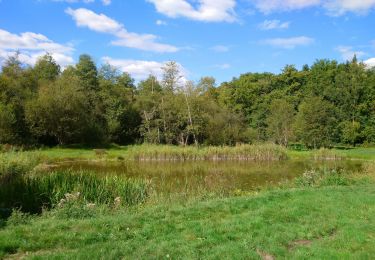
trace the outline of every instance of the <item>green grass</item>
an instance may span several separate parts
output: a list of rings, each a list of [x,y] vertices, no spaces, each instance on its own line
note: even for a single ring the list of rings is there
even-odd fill
[[[373,184],[357,184],[349,186],[336,186],[269,191],[253,197],[239,197],[189,203],[185,205],[155,206],[104,214],[99,213],[94,217],[77,220],[56,218],[48,214],[41,217],[34,217],[18,224],[9,225],[0,230],[0,258],[5,256],[54,259],[68,258],[81,259],[94,258],[117,259],[121,258],[132,259],[150,258],[163,259],[189,258],[218,259],[260,259],[259,254],[268,254],[279,258],[350,259],[371,259],[375,254],[375,190]]]
[[[38,153],[46,160],[75,160],[80,159],[84,160],[101,159],[116,159],[120,158],[130,160],[156,160],[160,161],[189,160],[281,160],[286,159],[286,150],[280,146],[271,144],[251,145],[242,145],[234,147],[225,146],[219,147],[204,147],[186,146],[186,147],[166,145],[139,145],[120,147],[113,147],[105,150],[105,154],[96,154],[94,149],[82,148],[50,148],[38,150]],[[33,151],[25,153],[35,153]]]
[[[93,148],[63,148],[59,147],[53,148],[45,148],[31,151],[27,151],[18,153],[27,156],[39,156],[45,161],[51,162],[65,160],[113,160],[122,159],[129,160],[140,159],[142,156],[149,159],[157,158],[161,159],[170,158],[170,160],[174,160],[181,159],[185,160],[194,159],[199,160],[212,157],[214,155],[230,155],[240,157],[244,153],[237,147],[203,147],[199,148],[193,147],[184,147],[160,145],[136,145],[132,146],[118,146],[105,149],[106,153],[101,156],[96,154]],[[331,151],[336,154],[345,158],[371,160],[375,160],[375,148],[364,148],[360,147],[346,150],[338,149],[332,149]],[[275,158],[284,158],[286,153],[287,157],[295,159],[313,158],[314,150],[308,150],[298,151],[290,149],[283,151],[283,149],[274,149],[275,153]]]
[[[335,154],[342,157],[350,159],[372,160],[375,160],[375,148],[369,148],[357,147],[359,148],[345,149],[347,150],[339,149],[331,149],[330,151]],[[288,156],[293,159],[295,159],[314,158],[314,154],[319,150],[308,150],[298,151],[289,149],[287,152]]]

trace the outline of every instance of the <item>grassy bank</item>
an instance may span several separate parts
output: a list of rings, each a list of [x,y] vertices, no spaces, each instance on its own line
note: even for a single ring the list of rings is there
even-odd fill
[[[343,258],[370,259],[375,253],[375,196],[373,184],[362,184],[358,183],[350,186],[333,186],[314,188],[303,188],[272,191],[249,197],[238,197],[197,202],[185,205],[155,206],[129,211],[119,211],[109,214],[98,213],[92,217],[81,219],[58,218],[52,213],[36,218],[27,218],[13,217],[8,225],[0,230],[0,257],[74,258],[79,259],[95,258],[118,259],[123,257],[128,259],[151,258],[196,258],[213,259],[217,258],[238,259],[244,258],[257,259],[267,256],[290,258],[341,259]]]
[[[339,158],[353,159],[364,160],[375,160],[375,148],[371,147],[366,148],[362,147],[356,147],[358,148],[344,149],[330,149],[328,150],[328,154],[330,158],[334,157]],[[301,151],[293,150],[288,150],[287,153],[289,157],[289,158],[296,159],[300,159],[309,158],[313,159],[320,156],[319,155],[320,151],[318,150],[305,150]]]
[[[67,161],[72,160],[161,160],[165,161],[172,160],[281,160],[286,158],[299,159],[313,159],[318,150],[299,151],[288,149],[273,145],[266,144],[264,145],[248,145],[233,147],[184,147],[159,145],[112,146],[114,147],[103,149],[81,148],[66,148],[60,147],[39,149],[31,151],[25,151],[17,154],[23,154],[27,157],[39,157],[45,161],[53,163],[53,162],[63,160]],[[366,160],[375,160],[375,148],[363,148],[362,147],[344,150],[336,149],[328,150],[337,157]]]
[[[29,215],[15,209],[9,218],[0,220],[0,258],[73,258],[77,259],[98,258],[114,259],[123,258],[202,258],[253,259],[270,257],[331,259],[352,258],[371,258],[375,253],[375,199],[374,184],[375,164],[367,161],[362,168],[362,172],[354,174],[335,170],[309,170],[295,180],[282,186],[258,192],[240,192],[223,199],[218,196],[203,196],[180,201],[161,201],[147,200],[151,191],[146,182],[123,179],[113,176],[101,177],[88,172],[52,172],[40,170],[47,158],[43,151],[0,154],[0,183],[0,209],[23,208],[23,212],[42,213],[38,215]],[[157,146],[145,151],[144,145],[110,150],[103,155],[91,150],[88,158],[122,156],[139,160],[140,152],[147,158],[151,158]],[[223,148],[201,148],[205,157],[209,154],[217,156],[218,151],[225,151],[222,156],[243,156],[242,152],[229,152]],[[315,155],[315,159],[337,159],[331,151],[319,151],[308,156]],[[167,148],[169,158],[191,154],[181,152],[180,147],[171,149]],[[167,156],[165,150],[160,149],[155,158],[161,160],[159,156]],[[259,158],[273,158],[275,150],[271,149],[270,157],[263,155]],[[256,149],[247,147],[243,149],[249,154]],[[179,153],[173,155],[173,149]]]
[[[226,146],[214,147],[201,147],[189,146],[183,147],[179,146],[159,145],[148,145],[144,145],[124,146],[125,147],[118,146],[106,149],[76,148],[50,148],[27,152],[25,153],[38,153],[46,160],[74,160],[81,159],[85,160],[92,159],[110,159],[150,161],[158,161],[211,160],[250,160],[261,161],[282,160],[287,158],[286,149],[280,146],[272,144],[246,145],[241,145],[233,147]]]

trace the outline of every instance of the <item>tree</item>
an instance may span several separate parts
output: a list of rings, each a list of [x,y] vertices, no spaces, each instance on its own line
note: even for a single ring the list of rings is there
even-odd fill
[[[16,117],[11,107],[3,104],[0,101],[0,143],[12,143],[14,142],[16,138],[14,130],[14,126],[16,122]]]
[[[76,73],[81,82],[79,84],[82,89],[87,91],[88,90],[98,90],[99,85],[98,78],[98,73],[97,68],[94,62],[90,56],[85,54],[84,54],[79,57],[79,61],[76,65]]]
[[[38,59],[33,69],[37,78],[40,80],[43,80],[52,81],[56,80],[60,73],[60,67],[56,62],[51,55],[47,53],[47,54],[39,58]]]
[[[360,136],[360,129],[361,127],[359,122],[353,121],[346,121],[341,124],[342,126],[342,137],[344,142],[350,144],[354,146],[359,140]]]
[[[337,122],[335,115],[335,107],[329,102],[322,99],[321,97],[314,96],[308,98],[302,102],[298,109],[298,113],[296,117],[295,130],[297,135],[304,144],[309,147],[315,148],[324,147],[328,147],[334,143],[334,138],[336,134],[335,129]]]
[[[67,80],[61,79],[59,81],[41,89],[40,90],[36,99],[27,103],[26,118],[33,134],[38,138],[47,136],[55,138],[56,142],[59,144],[63,144],[80,143],[89,140],[91,123],[92,118],[86,96],[81,92],[79,91],[78,80],[73,81],[72,79]]]
[[[163,79],[162,83],[164,90],[168,92],[172,92],[176,90],[179,82],[182,77],[178,63],[174,61],[169,61],[162,67],[163,73]]]
[[[276,99],[271,102],[270,108],[270,113],[267,119],[268,127],[268,132],[271,139],[277,143],[282,145],[287,146],[293,134],[293,127],[294,115],[295,111],[293,106],[284,99]]]

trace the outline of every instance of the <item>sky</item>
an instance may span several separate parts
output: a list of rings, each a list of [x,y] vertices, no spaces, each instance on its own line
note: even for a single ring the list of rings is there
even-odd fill
[[[187,79],[197,81],[204,76],[214,76],[219,83],[248,72],[268,72],[279,73],[287,63],[300,68],[305,64],[311,65],[318,59],[335,59],[342,62],[352,58],[354,54],[369,66],[375,66],[375,0],[0,0],[0,63],[19,50],[21,60],[27,64],[33,65],[39,56],[49,52],[63,68],[76,62],[81,54],[90,54],[98,65],[109,63],[122,71],[130,73],[137,81],[145,78],[150,74],[160,77],[164,63],[171,60],[178,62],[182,72]]]

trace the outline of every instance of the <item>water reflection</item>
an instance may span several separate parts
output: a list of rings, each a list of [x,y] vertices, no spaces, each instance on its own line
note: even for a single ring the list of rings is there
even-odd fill
[[[361,162],[348,160],[344,161],[319,161],[321,162],[306,160],[286,160],[288,161],[272,162],[220,161],[219,162],[205,161],[183,162],[72,162],[60,164],[57,169],[89,170],[96,172],[101,175],[115,174],[133,178],[140,178],[150,180],[153,188],[158,194],[183,193],[199,193],[200,191],[225,192],[231,192],[235,190],[250,191],[269,185],[273,185],[290,180],[302,174],[305,170],[313,168],[329,168],[344,169],[348,171],[355,171],[359,170],[361,166]]]

